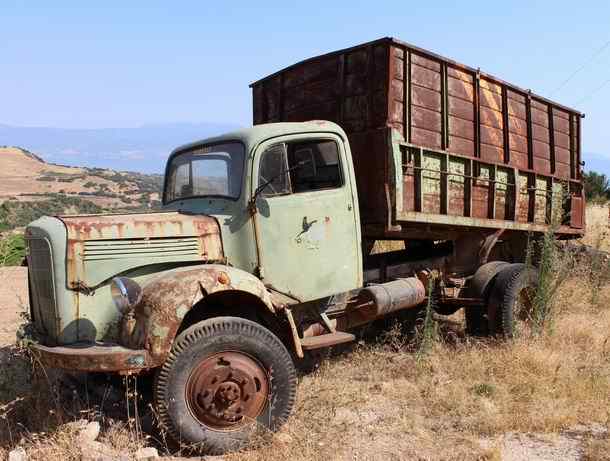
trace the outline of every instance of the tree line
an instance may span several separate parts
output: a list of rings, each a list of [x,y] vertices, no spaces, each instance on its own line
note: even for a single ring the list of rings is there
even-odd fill
[[[583,173],[583,177],[586,199],[590,201],[599,202],[605,202],[610,201],[610,179],[604,174],[593,171]]]

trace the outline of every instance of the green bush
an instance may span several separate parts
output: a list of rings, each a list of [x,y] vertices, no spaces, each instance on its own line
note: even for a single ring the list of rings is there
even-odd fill
[[[88,200],[85,200],[79,197],[69,196],[53,193],[43,195],[49,199],[39,201],[27,202],[5,202],[0,205],[0,230],[7,230],[25,226],[32,221],[42,216],[49,215],[51,216],[64,214],[68,211],[84,214],[92,214],[104,212],[103,208]]]
[[[0,266],[16,266],[21,264],[26,254],[25,241],[22,234],[13,234],[2,237],[0,240]]]

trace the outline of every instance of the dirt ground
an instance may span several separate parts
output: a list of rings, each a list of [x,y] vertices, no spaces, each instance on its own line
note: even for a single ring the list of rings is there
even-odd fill
[[[610,314],[606,307],[610,304],[610,285],[600,290],[598,307],[588,302],[589,289],[576,282],[569,282],[562,291],[559,304],[564,306],[552,336],[531,343],[519,342],[506,347],[473,343],[461,337],[439,344],[422,363],[401,345],[395,343],[359,345],[346,355],[326,360],[317,372],[301,376],[295,414],[271,443],[260,448],[219,458],[228,461],[259,461],[271,459],[315,460],[466,460],[483,459],[497,461],[535,460],[610,460],[610,444],[608,437],[610,394],[608,384],[610,377]],[[25,268],[0,268],[0,369],[6,372],[17,363],[7,355],[27,302],[27,273]],[[25,444],[31,459],[80,459],[73,449],[74,437],[59,425],[30,435]],[[119,424],[107,426],[103,435],[111,446],[149,445],[148,439],[126,441],[132,434]],[[28,394],[26,377],[22,383],[13,386],[16,400]]]
[[[27,311],[28,300],[27,277],[27,268],[23,267],[0,267],[0,347],[6,346],[15,342],[16,332],[19,325],[22,322],[21,313]]]

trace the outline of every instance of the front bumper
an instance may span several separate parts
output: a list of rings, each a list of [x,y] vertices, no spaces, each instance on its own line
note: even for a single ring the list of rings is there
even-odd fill
[[[36,358],[45,366],[75,371],[102,372],[115,372],[127,374],[139,372],[156,366],[147,350],[133,350],[114,344],[98,343],[79,343],[66,346],[58,346],[50,347],[35,343],[29,345],[30,349]]]

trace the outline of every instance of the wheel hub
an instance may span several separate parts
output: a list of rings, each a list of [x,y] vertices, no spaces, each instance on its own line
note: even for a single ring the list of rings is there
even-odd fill
[[[226,430],[234,426],[242,424],[259,416],[266,404],[269,390],[269,381],[266,371],[256,360],[245,354],[237,352],[222,352],[209,357],[203,360],[196,365],[190,375],[186,385],[187,400],[191,413],[201,423],[213,429]]]

